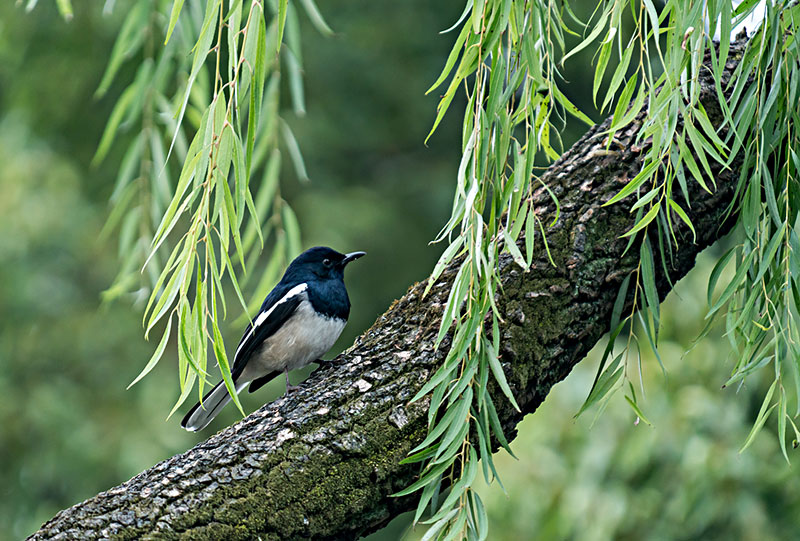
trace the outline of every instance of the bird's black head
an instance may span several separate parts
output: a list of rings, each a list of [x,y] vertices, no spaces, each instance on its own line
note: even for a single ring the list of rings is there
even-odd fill
[[[305,251],[292,261],[285,274],[300,280],[317,279],[323,280],[328,279],[343,279],[343,272],[346,265],[350,262],[363,256],[365,252],[355,252],[343,254],[327,247],[314,247]]]

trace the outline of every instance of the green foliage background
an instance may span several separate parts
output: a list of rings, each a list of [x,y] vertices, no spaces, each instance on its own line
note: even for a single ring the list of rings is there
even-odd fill
[[[124,301],[100,307],[100,294],[116,274],[116,242],[97,238],[107,212],[116,155],[94,170],[88,166],[120,88],[114,86],[102,101],[92,99],[126,6],[121,1],[107,18],[91,3],[76,4],[73,21],[65,24],[52,3],[43,2],[30,15],[7,1],[0,6],[0,456],[0,538],[22,538],[57,511],[118,483],[204,438],[179,430],[177,419],[162,421],[177,393],[175,359],[167,359],[130,391],[123,390],[147,361],[155,344],[143,341],[139,313]],[[520,461],[498,456],[508,497],[496,486],[481,491],[492,521],[492,539],[644,539],[790,539],[800,511],[800,492],[771,432],[762,433],[744,455],[737,455],[765,391],[752,380],[734,396],[735,389],[718,390],[732,368],[725,339],[714,334],[683,358],[703,324],[704,288],[713,258],[708,256],[663,307],[662,355],[670,374],[664,381],[653,359],[646,360],[645,407],[655,427],[637,426],[622,399],[615,400],[591,429],[592,413],[572,421],[591,384],[597,359],[587,361],[553,392],[543,407],[523,423],[512,448]],[[330,39],[305,31],[307,117],[286,116],[303,148],[311,183],[302,186],[287,174],[281,189],[302,223],[304,247],[325,243],[343,250],[365,249],[370,255],[347,272],[354,309],[347,330],[331,355],[346,345],[414,281],[426,278],[440,250],[426,245],[448,216],[460,148],[459,122],[444,122],[426,148],[422,143],[434,118],[437,97],[422,94],[438,74],[453,38],[436,34],[454,21],[464,5],[458,2],[335,1],[325,3],[325,16],[338,35]],[[588,110],[587,55],[569,64],[570,98]],[[284,389],[277,384],[242,402],[248,412]],[[411,521],[405,515],[374,539],[396,539]],[[238,418],[231,406],[212,427],[218,429]],[[236,342],[241,329],[222,325],[230,344]],[[121,69],[128,80],[137,67],[134,58]],[[568,145],[584,129],[577,124],[564,140]]]

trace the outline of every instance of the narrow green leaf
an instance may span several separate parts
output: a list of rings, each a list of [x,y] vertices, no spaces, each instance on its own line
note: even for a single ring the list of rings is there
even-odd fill
[[[710,275],[707,290],[707,302],[709,307],[712,306],[712,296],[718,280],[731,258],[735,255],[735,248],[730,248],[723,256],[719,258]]]
[[[201,187],[199,185],[198,188],[194,189],[180,204],[172,213],[169,217],[169,223],[165,223],[163,219],[168,217],[167,213],[162,219],[162,222],[159,226],[158,231],[154,239],[154,244],[147,259],[142,268],[146,268],[149,262],[156,253],[166,238],[175,226],[178,220],[200,192]]]
[[[612,101],[627,72],[631,57],[635,47],[629,45],[625,50],[619,64],[615,70],[608,88],[606,92],[606,95],[601,106],[601,110],[605,110],[606,106]],[[634,81],[634,87],[635,85],[635,77],[633,77],[626,86],[630,85],[630,81]],[[620,99],[620,103],[622,103],[623,99]],[[623,105],[627,108],[627,103]],[[632,96],[632,87],[630,93]]]
[[[489,348],[488,361],[492,372],[501,389],[512,405],[517,411],[521,411],[508,384],[503,370],[497,355],[493,348]]]
[[[467,514],[465,508],[459,508],[460,512],[457,517],[455,521],[453,521],[447,536],[443,537],[442,541],[455,541],[458,539],[460,539],[463,534],[463,530],[467,519]]]
[[[552,93],[558,102],[564,107],[566,111],[585,123],[590,127],[594,126],[594,121],[590,118],[569,100],[561,91],[555,83],[551,87]]]
[[[263,11],[259,5],[253,5],[253,16],[257,23],[257,31],[255,41],[249,38],[245,44],[245,58],[248,59],[248,48],[249,46],[249,61],[253,67],[253,79],[250,91],[250,109],[248,113],[248,127],[246,145],[246,167],[247,173],[246,178],[250,178],[256,134],[260,124],[266,78],[266,31]],[[279,73],[275,73],[270,81],[270,86],[276,86],[279,79]]]
[[[447,447],[454,443],[460,444],[463,440],[470,425],[468,416],[470,407],[472,403],[473,394],[472,387],[467,387],[463,395],[459,401],[458,405],[454,404],[449,407],[448,411],[455,410],[454,418],[447,431],[443,434],[439,443],[439,449],[436,454],[435,458],[442,456],[448,457]]]
[[[671,199],[668,199],[668,203],[670,208],[677,213],[680,218],[690,229],[692,233],[693,237],[692,242],[695,243],[696,241],[696,233],[693,225],[691,221],[688,216],[678,203]]]
[[[534,206],[530,204],[525,224],[525,240],[526,254],[525,262],[527,267],[530,267],[533,257],[533,249],[534,247],[536,219],[535,215]]]
[[[284,51],[286,70],[288,75],[290,95],[294,113],[300,118],[306,114],[304,89],[303,84],[302,67],[293,52],[288,48]]]
[[[652,424],[644,415],[636,402],[627,395],[624,396],[627,402],[633,410],[639,419],[649,426],[652,426]]]
[[[216,295],[213,287],[212,289],[212,309],[213,317],[211,321],[212,325],[213,339],[212,341],[215,354],[227,390],[240,413],[245,416],[243,408],[241,404],[234,384],[231,376],[231,372],[222,337],[218,324],[218,318],[216,310]]]
[[[139,1],[130,10],[121,28],[117,39],[111,51],[107,67],[95,94],[96,98],[103,97],[111,85],[115,76],[126,59],[131,57],[141,46],[147,33],[144,29],[150,9],[149,2]]]
[[[661,206],[660,202],[656,202],[643,217],[643,218],[639,221],[628,231],[621,236],[622,238],[633,235],[639,231],[643,229],[655,218],[659,211]]]
[[[469,459],[465,459],[464,465],[465,470],[462,476],[453,484],[447,497],[441,505],[439,511],[423,523],[432,523],[440,519],[447,514],[448,509],[452,508],[469,488],[474,480],[477,470],[477,464],[478,460],[473,448],[470,445],[470,454]]]
[[[577,417],[607,395],[614,385],[616,385],[624,373],[624,366],[620,366],[620,362],[623,356],[624,352],[616,356],[613,360],[598,377],[595,384],[581,407],[575,417]]]
[[[607,206],[615,203],[629,196],[654,175],[660,165],[660,162],[656,160],[650,160],[649,155],[645,165],[642,169],[623,189],[609,200],[602,206]]]
[[[653,316],[655,328],[658,329],[660,320],[659,313],[660,301],[655,282],[654,261],[650,240],[646,237],[642,243],[640,251],[641,277],[642,279],[641,284],[645,292],[645,296],[648,307]]]
[[[549,249],[549,247],[544,229],[544,226],[537,216],[536,218],[539,225],[543,243],[548,257],[549,261],[553,267],[557,266],[553,259],[552,255]]]
[[[714,314],[731,296],[740,286],[745,276],[756,253],[756,251],[751,251],[745,258],[742,263],[738,265],[736,273],[717,301],[709,310],[705,318],[707,318]]]
[[[179,322],[179,326],[178,339],[180,352],[183,356],[186,362],[192,369],[195,373],[203,378],[207,375],[199,366],[196,362],[190,344],[191,338],[196,330],[188,328],[186,325],[193,326],[194,320],[191,316],[189,308],[189,302],[185,297],[181,297],[180,301]]]
[[[193,386],[195,380],[197,376],[194,371],[189,371],[183,383],[183,388],[181,394],[173,407],[169,413],[166,419],[168,420],[186,400],[191,393]]]
[[[771,412],[778,404],[776,403],[771,405],[772,397],[777,386],[778,380],[776,379],[772,384],[765,396],[755,422],[744,444],[738,452],[742,453],[750,446],[765,423]]]
[[[464,397],[460,397],[456,402],[449,407],[442,418],[434,427],[430,429],[425,439],[418,445],[411,450],[409,454],[415,453],[427,447],[433,443],[448,429],[455,423],[457,428],[461,427],[463,420],[464,413],[469,409],[470,402],[466,401]]]
[[[115,137],[124,117],[135,99],[136,95],[139,90],[138,86],[135,81],[121,94],[110,115],[96,152],[91,162],[92,166],[97,166],[102,162],[110,149]]]
[[[744,379],[750,375],[763,368],[775,359],[773,355],[762,356],[756,356],[743,366],[737,367],[733,374],[722,386],[722,388],[726,388]]]
[[[471,491],[471,499],[473,508],[478,529],[477,536],[478,534],[478,541],[484,541],[488,538],[489,524],[488,516],[484,505],[478,493],[474,491]]]
[[[169,41],[176,24],[184,3],[184,0],[174,0],[172,8],[168,25],[168,29],[164,43],[166,45]]]
[[[508,233],[507,229],[502,229],[502,236],[504,241],[504,245],[516,263],[524,270],[528,270],[528,265],[525,258],[522,254],[515,242]]]
[[[462,301],[464,297],[466,288],[470,277],[467,272],[467,265],[463,263],[458,271],[451,287],[447,302],[446,302],[435,345],[438,348],[457,316]]]
[[[441,484],[441,475],[438,478],[433,480],[427,485],[425,487],[418,503],[414,519],[413,520],[413,524],[417,524],[422,515],[425,511],[428,504],[432,499],[434,494],[440,490]]]
[[[448,33],[459,26],[467,17],[470,13],[473,5],[473,0],[467,0],[465,7],[462,13],[457,20],[452,26],[447,29],[443,30],[438,33],[443,34]]]
[[[763,251],[763,255],[760,259],[759,266],[759,271],[752,283],[757,283],[761,281],[761,280],[768,270],[775,262],[775,255],[784,237],[785,228],[780,226],[774,233],[767,246]]]
[[[288,0],[278,0],[278,15],[277,13],[278,28],[273,46],[273,50],[276,55],[280,52],[280,49],[283,38],[286,21],[288,4]]]
[[[781,390],[778,403],[778,438],[781,451],[788,465],[790,465],[790,461],[786,449],[786,421],[788,417],[787,412],[787,401],[785,389],[781,386]]]
[[[512,451],[504,434],[494,405],[490,395],[488,393],[484,403],[486,407],[484,410],[486,412],[490,426],[495,437],[501,445],[512,457],[517,458]]]
[[[603,13],[588,36],[584,40],[571,50],[562,58],[561,62],[562,66],[568,58],[576,54],[582,50],[595,40],[600,33],[606,28],[606,24],[610,10],[608,7]]]
[[[136,378],[127,386],[126,390],[129,389],[139,381],[154,368],[162,356],[166,348],[170,335],[172,323],[172,317],[168,317],[166,327],[159,343],[149,361]]]
[[[445,65],[440,75],[434,83],[427,89],[425,93],[428,94],[438,87],[445,80],[452,70],[462,51],[465,42],[470,30],[469,26],[465,25],[459,35],[445,63]]]
[[[145,331],[145,336],[147,339],[149,332],[171,306],[180,289],[180,284],[182,281],[187,267],[179,265],[179,268],[173,273],[164,290],[159,295],[157,291],[153,291],[153,296],[158,295],[158,301],[153,309]]]
[[[659,33],[659,19],[657,10],[652,1],[653,0],[643,0],[650,22],[653,35],[657,36]],[[662,12],[666,13],[669,11],[665,8]]]
[[[334,33],[323,17],[313,0],[300,0],[313,26],[324,36],[330,36]]]
[[[429,541],[436,538],[436,537],[443,528],[448,525],[451,519],[459,512],[459,508],[455,508],[450,510],[447,514],[434,523],[427,531],[423,537],[421,541]]]
[[[204,63],[209,52],[212,41],[215,34],[215,28],[212,23],[216,20],[218,15],[216,7],[221,0],[207,0],[204,20],[199,35],[198,39],[194,47],[194,56],[192,62],[192,67],[187,81],[183,99],[180,108],[176,117],[176,127],[168,152],[167,160],[170,156],[176,140],[180,131],[180,127],[184,116],[193,85]]]
[[[288,152],[294,166],[298,179],[305,182],[309,181],[301,151],[292,131],[286,122],[281,121],[282,134],[287,147]]]
[[[454,77],[446,93],[442,97],[437,107],[437,115],[434,121],[433,125],[424,142],[427,144],[427,142],[435,131],[447,111],[452,100],[455,95],[456,91],[461,80]]]
[[[631,276],[629,273],[624,279],[617,294],[613,308],[610,327],[610,332],[613,332],[619,325],[622,311],[624,307],[627,297],[627,293]]]
[[[700,162],[707,177],[712,180],[712,183],[715,184],[714,177],[711,167],[706,154],[709,150],[713,151],[712,147],[709,144],[696,128],[689,123],[684,125],[684,132],[688,137],[695,151],[695,155]],[[720,156],[718,162],[723,164],[726,162]],[[711,154],[713,159],[714,154]]]
[[[434,454],[438,449],[438,444],[435,444],[423,450],[416,453],[410,454],[402,460],[401,459],[400,464],[408,464],[417,463],[429,460]]]
[[[203,278],[201,272],[201,266],[197,265],[195,284],[196,294],[192,311],[193,323],[192,349],[195,353],[195,356],[199,362],[199,374],[198,395],[202,398],[205,383],[207,379],[207,348],[206,337],[203,329],[206,318],[206,299],[207,283]]]
[[[661,194],[661,189],[658,187],[652,189],[646,194],[638,199],[636,203],[630,208],[631,212],[645,205],[653,199],[657,195]]]
[[[434,284],[446,267],[453,259],[463,246],[464,240],[464,236],[458,236],[444,251],[437,262],[431,274],[423,294],[423,298],[427,295]]]
[[[615,115],[612,125],[609,129],[609,131],[615,131],[621,129],[631,123],[641,111],[644,105],[646,96],[645,85],[641,83],[638,87],[636,96],[630,106],[625,113],[620,116]],[[609,138],[609,145],[611,142],[611,138]]]
[[[458,366],[456,362],[440,367],[431,379],[429,379],[426,383],[408,403],[413,403],[419,400],[428,394],[437,386],[453,374],[453,373]]]
[[[612,45],[612,39],[615,28],[611,28],[603,43],[600,48],[600,52],[597,65],[595,69],[593,84],[593,90],[592,94],[593,98],[593,103],[597,105],[597,95],[603,79],[608,62],[610,58]]]
[[[293,258],[301,252],[300,227],[296,215],[288,204],[284,203],[281,207],[281,214],[287,238],[287,247],[290,258]]]
[[[401,497],[412,493],[422,488],[444,473],[450,466],[454,462],[456,457],[454,456],[452,461],[439,464],[432,468],[427,469],[420,479],[408,487],[398,492],[391,494],[391,497]]]

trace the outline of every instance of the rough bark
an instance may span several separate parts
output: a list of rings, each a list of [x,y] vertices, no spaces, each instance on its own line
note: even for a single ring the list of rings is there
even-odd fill
[[[424,284],[416,284],[344,353],[312,374],[299,391],[277,400],[184,453],[168,459],[124,483],[60,513],[41,527],[31,539],[91,539],[109,537],[124,539],[354,539],[387,523],[391,518],[414,507],[415,497],[393,498],[389,495],[412,483],[419,467],[398,464],[425,435],[426,402],[407,403],[443,359],[447,346],[435,351],[433,344],[455,267],[450,267],[426,298],[421,297]],[[645,148],[633,145],[641,117],[618,136],[607,151],[604,130],[609,122],[593,127],[541,177],[560,200],[560,218],[546,234],[555,266],[550,264],[539,237],[532,269],[525,273],[507,257],[499,261],[503,286],[496,299],[504,316],[502,358],[509,382],[523,413],[515,412],[498,392],[495,402],[509,440],[515,436],[515,425],[542,402],[553,385],[564,378],[606,331],[620,283],[638,265],[638,249],[624,253],[627,241],[619,236],[632,226],[630,203],[601,206],[638,173]],[[716,188],[711,194],[696,188],[691,192],[691,216],[697,232],[696,244],[686,234],[668,265],[673,283],[693,267],[697,253],[728,231],[724,219],[733,195],[738,166],[715,172]],[[710,76],[706,76],[701,100],[712,117],[718,109]],[[553,202],[543,188],[533,196],[540,216],[553,216]],[[672,286],[656,261],[658,290],[663,299]],[[729,75],[735,67],[742,45],[734,45],[726,71]]]

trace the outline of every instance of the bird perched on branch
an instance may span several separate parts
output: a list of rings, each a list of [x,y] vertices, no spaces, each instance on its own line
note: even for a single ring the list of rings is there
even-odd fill
[[[249,383],[249,392],[253,392],[283,372],[286,376],[287,392],[294,388],[289,384],[288,371],[303,367],[316,360],[330,349],[340,335],[349,316],[350,304],[343,278],[345,265],[363,256],[365,252],[340,253],[328,247],[314,247],[300,254],[287,268],[281,280],[267,296],[258,313],[246,330],[236,350],[231,374],[236,393],[241,392]],[[220,382],[193,407],[182,420],[181,426],[190,431],[197,431],[206,427],[232,398],[223,382]]]

